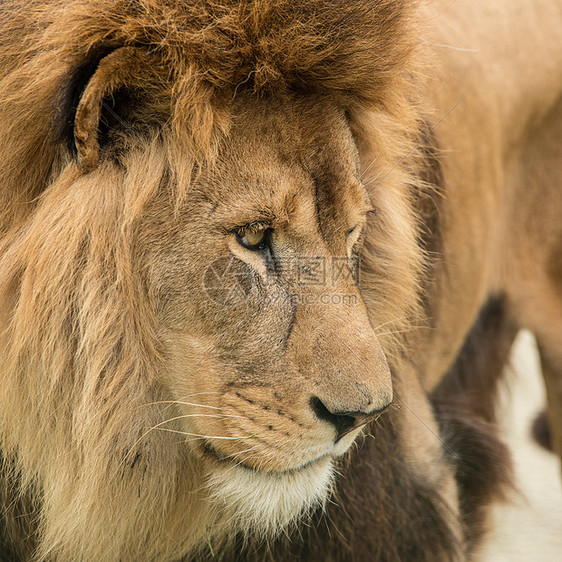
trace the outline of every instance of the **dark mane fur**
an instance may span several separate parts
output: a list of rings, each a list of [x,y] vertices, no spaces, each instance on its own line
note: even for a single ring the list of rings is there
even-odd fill
[[[383,107],[392,114],[404,105],[395,92],[405,93],[399,82],[409,80],[409,63],[415,45],[406,29],[410,25],[411,3],[399,0],[362,1],[350,3],[343,0],[312,0],[305,2],[278,0],[179,2],[165,0],[73,1],[59,0],[23,2],[11,0],[2,3],[0,29],[0,136],[17,148],[9,165],[0,166],[0,231],[15,221],[43,188],[61,155],[57,140],[63,139],[71,148],[72,120],[77,98],[101,56],[124,45],[141,48],[152,56],[158,76],[144,85],[149,97],[165,106],[160,119],[181,137],[191,138],[193,152],[209,152],[210,140],[225,113],[216,112],[240,92],[249,91],[257,95],[324,94],[341,99],[342,105],[365,104]],[[17,194],[9,185],[18,180]],[[35,160],[36,165],[29,171],[29,160]],[[19,209],[14,217],[13,205]]]

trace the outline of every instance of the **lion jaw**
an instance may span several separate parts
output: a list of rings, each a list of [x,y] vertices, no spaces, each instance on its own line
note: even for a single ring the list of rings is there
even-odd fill
[[[282,472],[264,472],[250,469],[240,466],[231,466],[217,471],[209,477],[207,484],[212,503],[223,509],[226,505],[233,525],[249,535],[260,536],[274,536],[318,507],[323,506],[332,488],[334,473],[332,457],[325,456],[301,468]]]

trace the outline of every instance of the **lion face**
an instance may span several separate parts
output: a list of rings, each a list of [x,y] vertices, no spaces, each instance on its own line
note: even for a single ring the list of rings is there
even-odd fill
[[[327,104],[253,103],[236,108],[237,120],[223,142],[215,166],[201,173],[179,211],[170,208],[165,189],[146,214],[142,249],[165,349],[162,383],[175,406],[169,421],[159,427],[184,435],[191,452],[212,472],[234,469],[277,479],[313,473],[315,482],[299,500],[325,494],[332,459],[344,453],[365,423],[390,404],[392,393],[389,368],[371,326],[357,286],[357,259],[370,202],[357,176],[356,150],[343,113]],[[241,487],[239,495],[256,494],[247,486]]]

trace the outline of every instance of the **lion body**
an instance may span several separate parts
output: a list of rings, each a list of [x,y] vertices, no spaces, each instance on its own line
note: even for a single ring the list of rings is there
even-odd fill
[[[441,70],[428,86],[433,108],[438,108],[434,118],[446,117],[435,132],[443,152],[440,161],[447,192],[443,207],[444,263],[451,281],[440,282],[438,297],[444,304],[437,305],[442,312],[436,315],[443,327],[438,333],[450,333],[447,338],[438,337],[435,348],[423,358],[430,362],[421,370],[439,375],[450,365],[478,311],[491,294],[507,294],[518,322],[540,335],[543,329],[557,333],[547,318],[538,318],[539,308],[548,308],[556,303],[557,281],[549,275],[560,238],[560,229],[554,217],[560,211],[559,170],[551,158],[560,151],[560,76],[561,72],[560,37],[555,31],[560,15],[560,6],[545,2],[532,6],[497,3],[488,7],[467,3],[445,11],[443,25],[427,39],[434,44]],[[477,21],[476,25],[464,26],[463,21]],[[537,295],[529,306],[528,294]],[[546,301],[537,307],[540,297]]]
[[[447,409],[459,396],[446,384],[479,313],[491,297],[503,300],[510,329],[525,325],[537,334],[543,353],[553,421],[562,409],[556,365],[562,337],[560,157],[562,153],[562,4],[550,2],[460,2],[450,6],[428,1],[416,11],[412,3],[388,0],[372,3],[266,1],[238,2],[37,2],[5,2],[0,10],[0,135],[4,159],[0,167],[0,418],[3,471],[0,499],[6,507],[2,532],[6,556],[44,560],[169,560],[210,556],[218,546],[227,558],[233,537],[259,545],[323,506],[335,485],[351,520],[322,539],[322,522],[287,547],[301,558],[347,560],[366,552],[382,560],[460,560],[470,538],[462,531],[486,517],[480,510],[495,490],[470,492],[478,476],[469,448],[477,443],[497,482],[502,480],[491,413],[467,405],[468,422],[459,422]],[[383,415],[345,467],[348,480],[334,484],[334,469],[367,420],[387,407],[393,395],[398,406]],[[270,258],[243,244],[248,232],[269,237]],[[353,261],[358,251],[363,262],[359,280],[341,274],[334,264]],[[305,282],[313,269],[309,259],[326,267],[322,284]],[[464,390],[477,388],[469,371]],[[468,453],[455,441],[466,434]],[[218,270],[222,285],[212,285]]]

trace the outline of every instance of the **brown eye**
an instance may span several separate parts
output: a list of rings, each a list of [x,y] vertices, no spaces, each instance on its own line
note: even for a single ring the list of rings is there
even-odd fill
[[[238,242],[243,246],[248,249],[253,251],[262,250],[267,246],[268,229],[255,230],[247,229],[242,229],[236,234]]]

